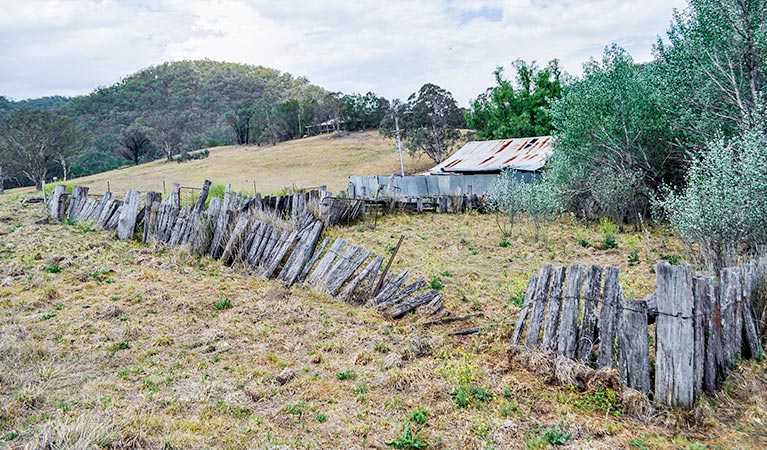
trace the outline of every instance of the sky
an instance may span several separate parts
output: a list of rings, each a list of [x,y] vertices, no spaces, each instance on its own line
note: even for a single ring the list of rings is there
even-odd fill
[[[76,96],[89,93],[98,87],[108,86],[141,69],[161,62],[191,59],[207,59],[261,65],[302,76],[325,89],[347,93],[372,91],[387,98],[405,99],[425,83],[434,83],[452,92],[461,107],[494,84],[493,70],[504,65],[508,78],[513,76],[512,62],[519,58],[543,66],[556,57],[565,71],[577,77],[588,58],[601,58],[604,47],[614,41],[629,51],[638,62],[652,59],[652,46],[669,26],[674,9],[685,9],[685,0],[620,1],[616,0],[441,0],[406,1],[390,0],[325,0],[319,1],[249,0],[0,0],[0,95],[16,100],[52,95]]]

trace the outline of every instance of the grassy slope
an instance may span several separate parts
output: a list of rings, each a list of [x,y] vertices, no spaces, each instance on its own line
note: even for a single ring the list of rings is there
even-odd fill
[[[30,224],[40,214],[37,206],[24,206],[10,195],[0,199],[0,438],[15,446],[37,441],[42,445],[62,435],[80,432],[118,448],[260,448],[388,448],[384,442],[401,435],[403,422],[418,406],[428,409],[427,422],[412,429],[433,448],[544,448],[545,437],[555,438],[560,428],[571,435],[568,443],[580,448],[703,448],[700,443],[727,448],[763,448],[765,444],[764,364],[748,364],[734,375],[729,390],[702,403],[699,425],[676,427],[669,413],[647,423],[589,408],[601,399],[593,393],[575,394],[567,388],[549,385],[522,367],[511,366],[505,347],[517,309],[510,300],[542,262],[590,262],[621,265],[627,272],[621,278],[628,291],[641,296],[653,288],[649,262],[662,253],[679,253],[680,244],[657,229],[648,241],[638,234],[620,234],[618,250],[587,249],[578,245],[576,236],[598,243],[600,235],[589,226],[562,221],[547,227],[548,241],[535,242],[529,225],[517,228],[511,247],[500,248],[492,216],[396,215],[379,220],[374,231],[364,224],[330,230],[383,255],[401,232],[407,236],[395,269],[407,267],[424,276],[438,275],[445,285],[446,307],[456,314],[483,311],[485,318],[446,326],[426,327],[413,316],[392,323],[368,308],[352,307],[298,286],[290,290],[204,258],[189,257],[185,252],[114,240],[109,233],[89,231],[86,227]],[[450,394],[462,381],[489,390],[493,398],[460,409]],[[448,337],[448,332],[471,326],[480,326],[483,332],[469,337]],[[626,268],[627,254],[635,247],[643,261],[637,266]],[[213,303],[228,298],[232,308],[216,310]],[[354,377],[338,379],[341,372]]]
[[[346,190],[348,175],[385,175],[399,172],[399,160],[392,140],[383,138],[375,131],[350,133],[339,138],[324,135],[280,143],[275,146],[229,146],[210,149],[210,155],[207,159],[189,161],[181,164],[160,160],[134,167],[129,167],[77,179],[73,183],[90,186],[93,193],[101,193],[107,189],[107,180],[113,192],[120,193],[132,188],[144,192],[152,190],[162,192],[164,180],[169,190],[173,182],[179,182],[183,186],[199,187],[206,178],[216,183],[231,183],[235,191],[253,191],[254,181],[258,192],[269,194],[291,185],[298,187],[313,187],[325,184],[332,191]],[[405,154],[405,168],[407,172],[419,171],[433,166],[428,158],[414,159]]]

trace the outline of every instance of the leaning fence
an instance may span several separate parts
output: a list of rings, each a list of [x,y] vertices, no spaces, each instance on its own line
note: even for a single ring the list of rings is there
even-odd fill
[[[137,238],[143,242],[175,247],[185,246],[194,254],[207,255],[228,265],[238,264],[261,278],[281,280],[288,287],[302,282],[348,303],[373,306],[386,317],[398,318],[415,309],[421,315],[432,315],[442,308],[442,293],[425,289],[428,285],[421,277],[408,285],[409,271],[405,270],[397,276],[388,273],[394,253],[381,273],[383,258],[359,246],[349,244],[339,236],[328,249],[329,237],[322,238],[326,226],[352,220],[360,214],[365,205],[363,201],[333,197],[322,189],[282,196],[251,196],[231,192],[228,185],[223,198],[208,198],[211,181],[205,181],[194,204],[182,206],[179,184],[163,199],[159,192],[147,192],[143,197],[137,190],[128,190],[124,199],[117,199],[109,191],[99,198],[89,197],[88,187],[74,186],[70,195],[64,185],[55,186],[47,204],[48,216],[55,221],[90,222],[98,229],[115,230],[118,238],[123,240]],[[137,229],[143,230],[138,237]]]
[[[613,367],[618,370],[623,384],[651,396],[658,403],[690,409],[701,392],[715,392],[740,358],[762,358],[759,328],[753,305],[758,296],[763,295],[759,288],[767,278],[767,257],[747,265],[723,269],[718,278],[694,275],[691,265],[683,263],[676,267],[662,261],[655,266],[657,276],[655,293],[641,301],[624,298],[619,282],[619,268],[575,265],[569,268],[546,265],[529,281],[524,302],[511,339],[513,345],[564,356],[595,368]],[[655,339],[650,340],[653,327]]]

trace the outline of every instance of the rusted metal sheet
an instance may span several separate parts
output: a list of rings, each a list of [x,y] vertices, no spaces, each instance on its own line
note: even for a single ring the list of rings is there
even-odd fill
[[[498,172],[508,168],[523,171],[538,171],[544,166],[552,151],[552,136],[547,136],[487,141],[473,141],[466,144],[454,154],[437,166],[430,170],[430,174],[453,173]]]

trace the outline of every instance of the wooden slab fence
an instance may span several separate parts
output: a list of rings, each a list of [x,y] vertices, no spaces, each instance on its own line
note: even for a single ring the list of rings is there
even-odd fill
[[[407,286],[408,270],[399,276],[381,280],[383,259],[362,247],[349,245],[340,237],[325,251],[330,239],[322,237],[326,225],[350,220],[360,209],[360,204],[352,202],[335,202],[324,189],[281,196],[248,196],[231,191],[230,185],[226,186],[223,198],[208,198],[211,182],[206,180],[193,204],[186,206],[181,203],[180,185],[176,184],[165,198],[158,192],[147,192],[141,205],[141,192],[129,189],[124,200],[118,200],[108,191],[99,199],[88,198],[88,187],[74,186],[70,196],[64,185],[55,186],[45,210],[55,221],[92,222],[99,228],[115,231],[117,238],[123,240],[135,238],[143,242],[173,247],[186,246],[193,253],[222,260],[225,264],[242,266],[254,275],[283,282],[288,287],[298,283],[304,283],[346,302],[359,305],[374,305],[385,317],[398,318],[417,309],[420,315],[434,314],[443,307],[440,292],[426,289],[426,283],[421,279]],[[375,288],[382,280],[384,287],[375,293]]]
[[[519,346],[522,342],[527,349],[565,356],[595,368],[613,367],[618,370],[623,384],[653,397],[658,403],[690,409],[701,392],[714,392],[739,358],[762,358],[759,324],[753,303],[764,304],[764,287],[767,282],[767,258],[743,266],[722,269],[719,282],[712,277],[694,276],[691,266],[684,263],[676,267],[661,261],[655,267],[657,277],[655,293],[642,300],[624,299],[619,282],[619,268],[575,265],[569,268],[546,265],[530,280],[511,340],[512,345]],[[649,334],[654,323],[655,343],[650,343]],[[654,355],[654,372],[651,373],[651,355]]]

